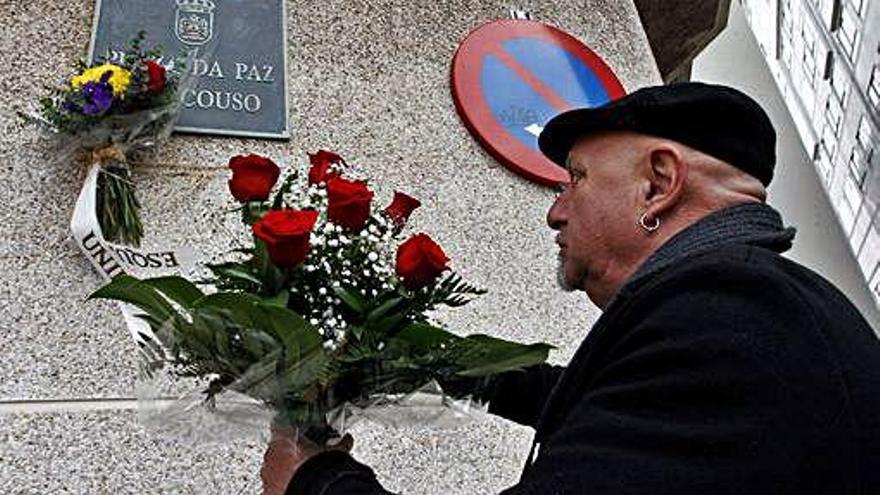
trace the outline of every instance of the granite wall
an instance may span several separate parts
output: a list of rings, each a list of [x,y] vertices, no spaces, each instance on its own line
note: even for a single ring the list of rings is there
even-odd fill
[[[219,254],[229,245],[224,232],[238,224],[215,213],[229,204],[226,186],[228,158],[235,153],[261,153],[285,165],[305,167],[307,150],[333,149],[380,182],[377,196],[387,201],[396,188],[422,199],[424,206],[413,218],[413,229],[429,231],[451,256],[456,270],[491,292],[464,310],[439,316],[456,332],[484,332],[519,341],[547,341],[559,346],[550,359],[565,363],[599,313],[581,296],[562,294],[555,286],[555,245],[543,218],[553,194],[514,175],[487,155],[460,123],[449,92],[449,68],[455,48],[470,30],[486,21],[506,17],[513,6],[573,34],[605,58],[629,91],[660,80],[632,2],[614,0],[501,2],[450,0],[430,2],[329,0],[320,2],[291,2],[288,6],[289,90],[292,137],[289,142],[174,135],[155,164],[140,166],[134,175],[143,204],[147,246],[192,245],[203,260]],[[88,47],[94,1],[0,0],[0,57],[5,75],[0,78],[0,240],[0,493],[256,493],[263,446],[257,439],[222,445],[198,445],[148,434],[132,412],[137,353],[115,305],[84,300],[101,282],[68,236],[68,221],[85,172],[73,164],[53,161],[51,150],[38,132],[18,127],[12,108],[39,96],[44,82],[58,78]],[[411,494],[489,494],[515,482],[532,432],[498,419],[489,418],[453,429],[419,428],[396,430],[364,422],[355,427],[355,456],[373,465],[389,488]]]

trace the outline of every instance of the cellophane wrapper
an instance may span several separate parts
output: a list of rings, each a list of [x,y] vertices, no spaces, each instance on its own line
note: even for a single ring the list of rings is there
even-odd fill
[[[136,387],[139,419],[145,428],[155,434],[183,439],[194,444],[205,443],[225,443],[235,440],[267,441],[271,426],[280,426],[306,436],[311,441],[323,444],[346,433],[356,422],[366,420],[394,428],[419,426],[445,429],[462,425],[481,418],[488,413],[488,405],[466,392],[448,393],[435,378],[427,377],[419,378],[379,372],[363,379],[369,381],[371,390],[385,390],[364,396],[358,393],[358,384],[347,385],[346,395],[356,395],[344,401],[330,392],[321,406],[311,410],[305,415],[301,412],[291,415],[288,406],[293,395],[298,406],[302,404],[294,383],[308,381],[315,371],[312,367],[318,349],[304,350],[296,356],[289,356],[287,350],[280,347],[264,349],[265,359],[241,366],[238,379],[226,384],[212,383],[212,377],[186,377],[183,369],[162,364],[168,354],[163,357],[159,346],[142,346],[140,370]],[[246,346],[243,335],[252,329],[229,327],[229,345]],[[488,383],[488,378],[465,380],[474,389]],[[296,362],[282,370],[283,362]],[[159,336],[168,334],[164,331],[158,331]]]
[[[170,99],[163,105],[123,114],[115,114],[104,116],[97,123],[74,133],[53,132],[56,148],[55,157],[59,162],[73,163],[82,158],[91,161],[93,152],[110,147],[115,147],[122,151],[129,162],[134,163],[153,159],[158,148],[171,134],[182,107],[182,100],[178,97]],[[205,57],[205,54],[192,51],[187,55],[176,58],[176,63],[181,65],[170,70],[180,70],[176,93],[178,96],[188,89],[194,88],[198,80],[190,69],[196,57]],[[33,120],[43,120],[32,114]]]

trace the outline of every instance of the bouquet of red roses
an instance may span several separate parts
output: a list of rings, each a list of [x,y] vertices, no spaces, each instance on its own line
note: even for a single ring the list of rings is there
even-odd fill
[[[206,266],[213,276],[197,285],[179,276],[143,280],[121,275],[92,296],[126,302],[140,308],[154,335],[145,336],[144,351],[150,371],[169,370],[172,375],[207,379],[203,397],[207,404],[226,391],[243,393],[271,407],[319,444],[335,434],[327,419],[345,405],[362,409],[408,396],[430,383],[445,384],[499,373],[543,362],[551,346],[544,344],[523,345],[483,335],[458,336],[429,321],[428,312],[442,305],[456,307],[485,292],[465,282],[449,268],[449,259],[440,246],[426,234],[403,235],[407,219],[421,202],[398,191],[386,209],[374,208],[374,194],[367,181],[353,179],[344,159],[334,153],[322,151],[310,156],[312,169],[303,177],[293,171],[275,188],[281,170],[269,159],[253,155],[232,157],[230,191],[241,204],[242,222],[251,229],[253,243],[232,252],[230,261]]]

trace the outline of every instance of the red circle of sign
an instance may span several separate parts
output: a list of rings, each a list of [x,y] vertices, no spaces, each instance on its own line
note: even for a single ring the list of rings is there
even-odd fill
[[[480,76],[484,55],[508,39],[519,37],[531,37],[554,43],[575,56],[587,66],[599,80],[612,101],[626,94],[623,86],[608,65],[588,47],[567,33],[546,24],[525,20],[500,20],[490,22],[473,30],[460,45],[454,57],[451,73],[451,84],[454,103],[465,125],[490,153],[508,168],[534,182],[545,185],[555,185],[568,180],[567,172],[542,154],[529,148],[508,132],[495,117],[482,94]]]

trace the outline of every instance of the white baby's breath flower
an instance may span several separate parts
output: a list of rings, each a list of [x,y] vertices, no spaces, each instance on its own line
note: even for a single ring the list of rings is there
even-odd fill
[[[378,254],[375,252],[370,252],[367,257],[369,261],[374,262],[376,262],[379,258]]]

